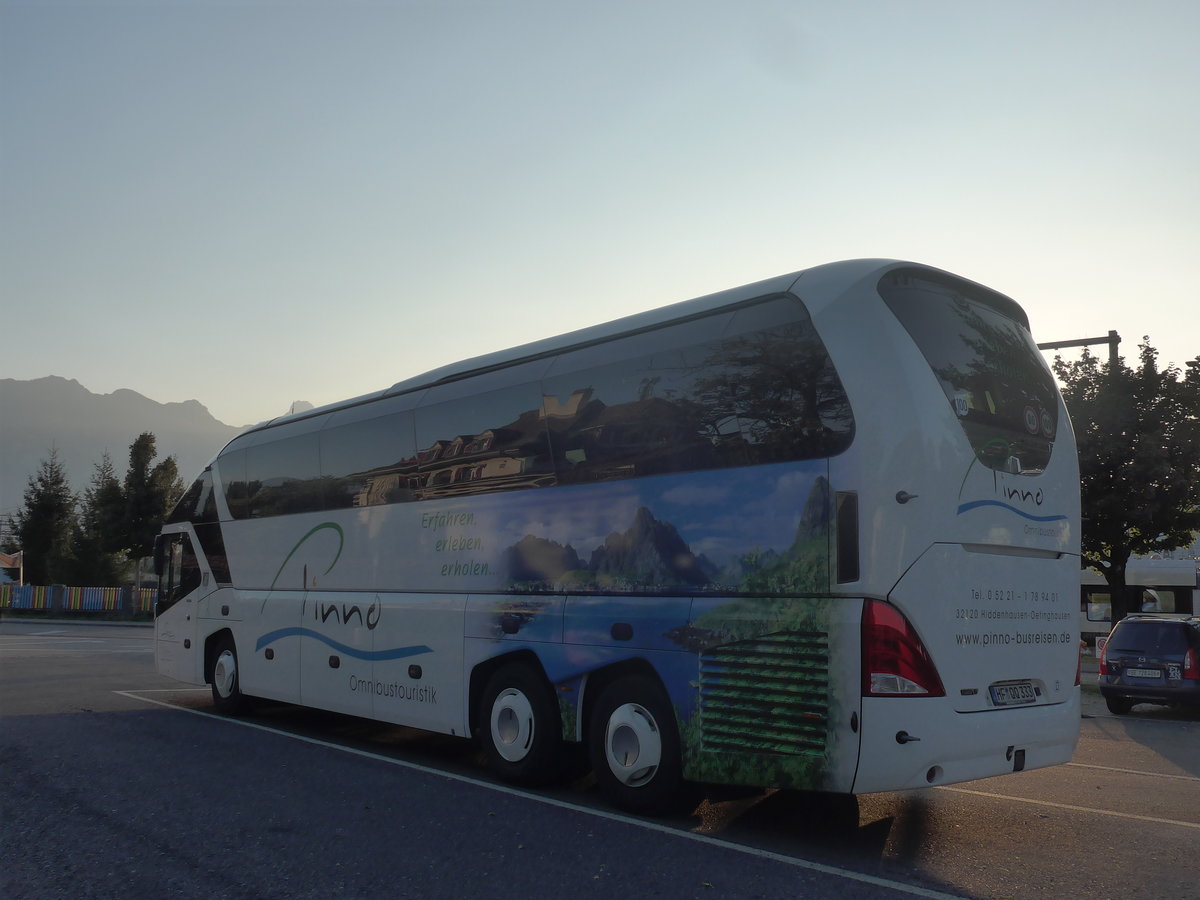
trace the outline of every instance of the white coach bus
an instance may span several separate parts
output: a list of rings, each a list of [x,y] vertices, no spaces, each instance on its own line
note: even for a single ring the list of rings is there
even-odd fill
[[[821,266],[448,366],[367,396],[264,423],[236,437],[190,487],[162,530],[156,553],[162,586],[156,612],[157,669],[186,682],[211,684],[216,708],[235,713],[251,698],[269,698],[479,740],[496,772],[513,782],[541,782],[561,769],[569,741],[584,743],[601,789],[620,807],[665,810],[695,782],[860,793],[940,785],[1066,762],[1078,739],[1079,475],[1070,422],[1021,308],[1005,295],[939,270],[904,262],[865,260]]]

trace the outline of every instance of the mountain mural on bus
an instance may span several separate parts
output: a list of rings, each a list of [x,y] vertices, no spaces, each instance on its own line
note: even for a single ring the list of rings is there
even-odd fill
[[[486,582],[491,588],[516,593],[767,593],[826,590],[828,582],[828,531],[831,502],[825,460],[662,476],[596,485],[516,492],[438,507],[439,512],[424,514],[417,547],[427,551],[439,579],[459,583],[464,589]]]
[[[686,774],[697,781],[774,785],[810,789],[824,787],[836,737],[827,723],[841,713],[829,672],[830,645],[848,636],[837,635],[830,599],[816,596],[829,590],[830,489],[823,461],[761,468],[753,473],[692,473],[681,478],[643,479],[628,519],[599,539],[555,540],[528,532],[502,552],[500,565],[510,594],[490,602],[491,628],[478,630],[498,641],[523,640],[536,644],[550,679],[558,684],[562,719],[568,735],[574,730],[577,713],[573,690],[561,691],[585,671],[593,655],[577,644],[604,643],[609,619],[628,618],[641,636],[641,647],[685,651],[678,656],[651,653],[656,665],[681,670],[664,680],[677,712]],[[563,592],[609,594],[602,602],[610,614],[596,633],[569,615],[564,648],[548,648]],[[568,605],[577,611],[591,601],[577,595]],[[610,595],[638,594],[624,602]]]

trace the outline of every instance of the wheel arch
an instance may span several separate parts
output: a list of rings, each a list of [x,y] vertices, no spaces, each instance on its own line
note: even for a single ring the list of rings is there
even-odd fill
[[[234,641],[236,648],[236,640],[233,636],[232,630],[226,627],[219,629],[206,637],[204,647],[204,665],[203,669],[204,681],[209,684],[213,682],[216,657],[216,648],[223,638],[227,637]]]
[[[651,679],[669,697],[666,687],[660,674],[650,662],[644,658],[636,657],[621,661],[594,671],[588,674],[580,705],[580,735],[586,746],[589,739],[590,722],[595,704],[609,685],[626,676],[636,675]],[[677,711],[671,703],[672,711],[676,719],[676,727],[680,727]]]
[[[521,648],[483,661],[476,665],[470,674],[467,702],[468,723],[469,734],[475,734],[480,725],[478,707],[484,691],[492,675],[501,668],[509,664],[525,665],[537,673],[552,691],[553,686],[547,677],[543,666],[536,653],[527,648]]]

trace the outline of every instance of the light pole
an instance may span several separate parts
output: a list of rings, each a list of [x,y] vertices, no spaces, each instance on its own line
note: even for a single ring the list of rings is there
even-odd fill
[[[1109,357],[1110,365],[1115,367],[1118,360],[1118,348],[1121,338],[1115,330],[1109,330],[1107,336],[1061,341],[1041,343],[1037,344],[1038,348],[1044,350],[1057,349],[1069,347],[1086,347],[1094,344],[1107,343],[1109,347]]]

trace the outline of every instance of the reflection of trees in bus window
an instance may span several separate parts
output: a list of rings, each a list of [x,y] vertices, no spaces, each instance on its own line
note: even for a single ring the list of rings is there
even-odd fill
[[[551,378],[544,382],[546,416],[561,481],[588,481],[827,456],[846,449],[854,433],[849,405],[830,360],[797,300],[782,299],[739,310],[730,329],[741,334],[695,346]],[[566,369],[572,359],[569,354],[563,360]]]
[[[949,361],[935,370],[950,395],[963,398],[966,408],[963,424],[971,428],[977,456],[991,468],[1006,469],[1014,467],[1011,460],[1016,459],[1022,472],[1042,471],[1048,460],[1057,425],[1057,404],[1052,380],[1034,355],[1029,337],[1018,325],[974,304],[959,302],[952,307],[962,326],[958,338],[966,351],[960,358]]]
[[[323,486],[320,474],[317,432],[309,432],[251,446],[246,451],[246,472],[249,515],[251,518],[313,511],[323,508]]]
[[[246,480],[245,450],[227,450],[222,453],[217,462],[228,508],[234,520],[248,517],[248,486]]]
[[[847,398],[829,358],[815,336],[799,322],[767,332],[758,332],[722,341],[720,352],[725,363],[723,379],[730,389],[724,396],[714,391],[709,395],[716,403],[709,410],[715,420],[736,420],[746,462],[750,464],[832,456],[848,448],[853,436],[853,419]]]
[[[681,353],[668,353],[565,375],[543,384],[545,412],[561,482],[597,481],[714,467],[716,448],[706,437],[700,406],[693,401],[694,371],[685,366]]]
[[[939,380],[978,458],[992,469],[1030,474],[1043,470],[1048,461],[1057,429],[1057,394],[1053,380],[1027,329],[994,307],[1012,303],[1006,298],[980,293],[986,290],[966,283],[937,281],[901,270],[890,274],[879,283],[880,294],[916,343]]]

